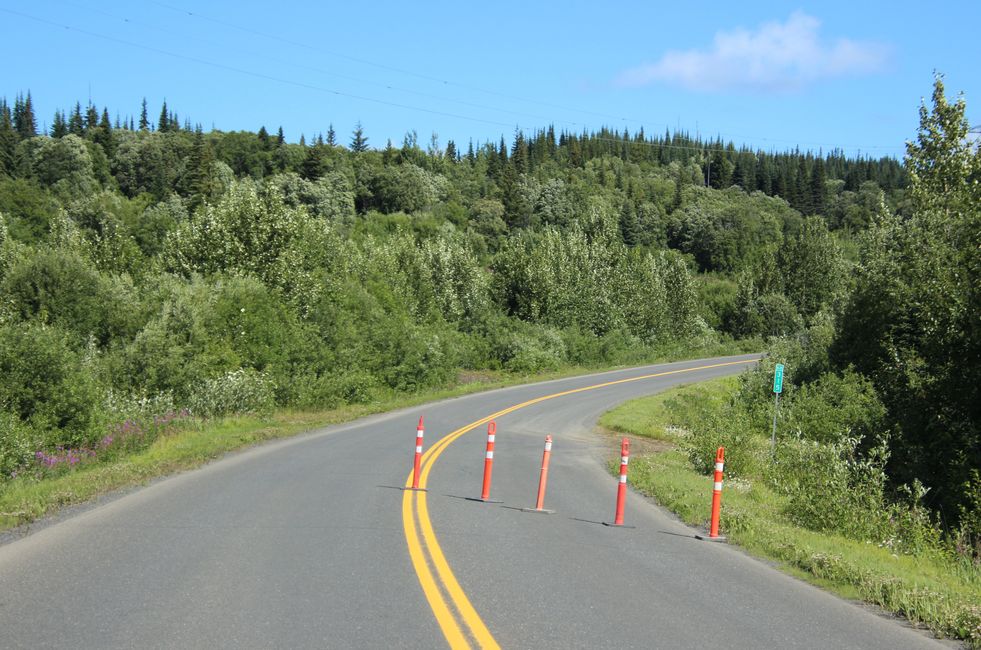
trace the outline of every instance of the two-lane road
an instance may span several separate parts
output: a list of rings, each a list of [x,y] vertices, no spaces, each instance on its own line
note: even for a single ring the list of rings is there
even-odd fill
[[[664,511],[632,493],[627,499],[627,529],[599,525],[613,517],[615,482],[602,465],[609,452],[592,432],[597,416],[618,402],[673,386],[740,371],[756,359],[748,356],[665,364],[487,392],[366,419],[260,447],[159,482],[0,547],[0,648],[300,647],[341,648],[439,648],[450,644],[513,648],[665,648],[726,647],[891,648],[942,647],[921,634],[781,574],[724,545],[700,542]],[[459,431],[505,409],[498,417],[492,504],[466,500],[480,495],[487,425]],[[553,516],[524,513],[519,508],[533,505],[545,433],[555,436],[546,507],[558,510]],[[426,417],[425,494],[401,491],[410,471],[418,415]]]

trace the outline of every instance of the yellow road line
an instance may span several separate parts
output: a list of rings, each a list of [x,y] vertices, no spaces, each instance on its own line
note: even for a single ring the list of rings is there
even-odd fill
[[[472,648],[458,619],[462,620],[471,636],[481,648],[500,650],[498,645],[456,579],[439,545],[429,517],[426,493],[405,490],[403,500],[403,521],[410,557],[425,595],[451,649]],[[605,387],[659,377],[727,366],[755,363],[757,360],[741,360],[662,372],[606,382],[538,397],[498,411],[456,430],[444,437],[423,454],[419,487],[426,488],[429,474],[438,458],[452,442],[471,430],[514,411],[551,399]],[[440,586],[450,598],[456,613],[448,606]],[[411,471],[404,486],[410,487],[412,482]],[[430,560],[438,578],[438,584],[430,568]],[[418,520],[418,529],[413,514],[413,503]],[[418,536],[421,528],[422,542]]]

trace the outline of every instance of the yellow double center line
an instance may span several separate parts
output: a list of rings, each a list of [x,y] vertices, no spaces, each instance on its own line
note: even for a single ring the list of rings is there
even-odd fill
[[[456,579],[439,545],[429,517],[425,491],[405,490],[403,500],[403,523],[410,557],[422,588],[437,621],[450,647],[454,649],[473,647],[472,642],[483,649],[499,649],[498,645]],[[515,411],[550,399],[615,385],[671,375],[727,366],[755,363],[757,360],[741,360],[662,372],[597,384],[543,396],[508,407],[458,429],[441,439],[423,455],[419,487],[425,489],[431,471],[436,461],[449,445],[464,434],[493,420]],[[409,489],[413,483],[411,471],[404,486]]]

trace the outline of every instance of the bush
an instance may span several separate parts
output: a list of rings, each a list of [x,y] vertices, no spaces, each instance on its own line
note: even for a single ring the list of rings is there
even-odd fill
[[[30,463],[41,442],[40,438],[32,428],[22,422],[15,414],[5,411],[0,411],[0,482],[15,475],[18,470]]]
[[[790,496],[786,514],[797,524],[816,531],[836,532],[855,539],[878,542],[889,537],[888,514],[884,494],[886,477],[884,467],[888,454],[884,442],[863,455],[858,452],[859,439],[848,437],[829,445],[797,437],[781,441],[777,448],[775,461],[768,473],[775,487]]]
[[[529,373],[555,371],[564,362],[566,351],[564,342],[556,331],[542,327],[526,327],[514,332],[503,341],[496,352],[506,370],[516,373]]]
[[[70,348],[67,335],[55,328],[31,324],[0,325],[0,407],[28,423],[36,430],[44,433],[49,446],[81,446],[97,437],[101,418],[102,391],[80,354]]]
[[[222,417],[232,415],[268,415],[274,406],[274,387],[265,375],[250,369],[237,369],[207,380],[196,388],[187,403],[193,414],[203,417]]]
[[[690,433],[683,442],[683,446],[693,466],[702,473],[709,474],[713,469],[718,447],[725,447],[725,471],[727,476],[746,477],[754,477],[762,474],[768,461],[769,443],[752,424],[752,420],[738,403],[731,403],[720,409],[706,411],[690,426]]]
[[[827,373],[822,375],[814,382],[805,384],[796,390],[792,399],[785,403],[785,429],[796,430],[803,437],[821,442],[838,442],[849,436],[864,440],[874,435],[882,429],[885,410],[870,381],[852,370],[846,370],[843,374]]]

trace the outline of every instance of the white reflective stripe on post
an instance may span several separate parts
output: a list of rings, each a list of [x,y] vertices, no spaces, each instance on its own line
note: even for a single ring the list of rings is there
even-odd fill
[[[622,457],[621,458],[621,465],[627,465],[628,463],[629,457],[624,456]]]
[[[421,453],[422,451],[422,447],[421,445],[417,445],[415,451],[416,449],[416,453]]]
[[[715,463],[715,470],[718,471],[723,471],[724,469],[724,464],[722,463]]]
[[[489,459],[493,459],[493,456],[494,452],[492,451],[487,451],[486,454],[486,458]]]
[[[722,487],[722,482],[714,482],[714,490],[717,491],[721,491]]]
[[[487,440],[487,441],[491,443],[495,442],[495,435],[493,434],[489,434]]]
[[[620,475],[619,480],[620,483],[626,483],[627,479],[626,475]]]
[[[545,445],[545,451],[551,451],[552,445],[552,443],[551,442],[547,442]]]

